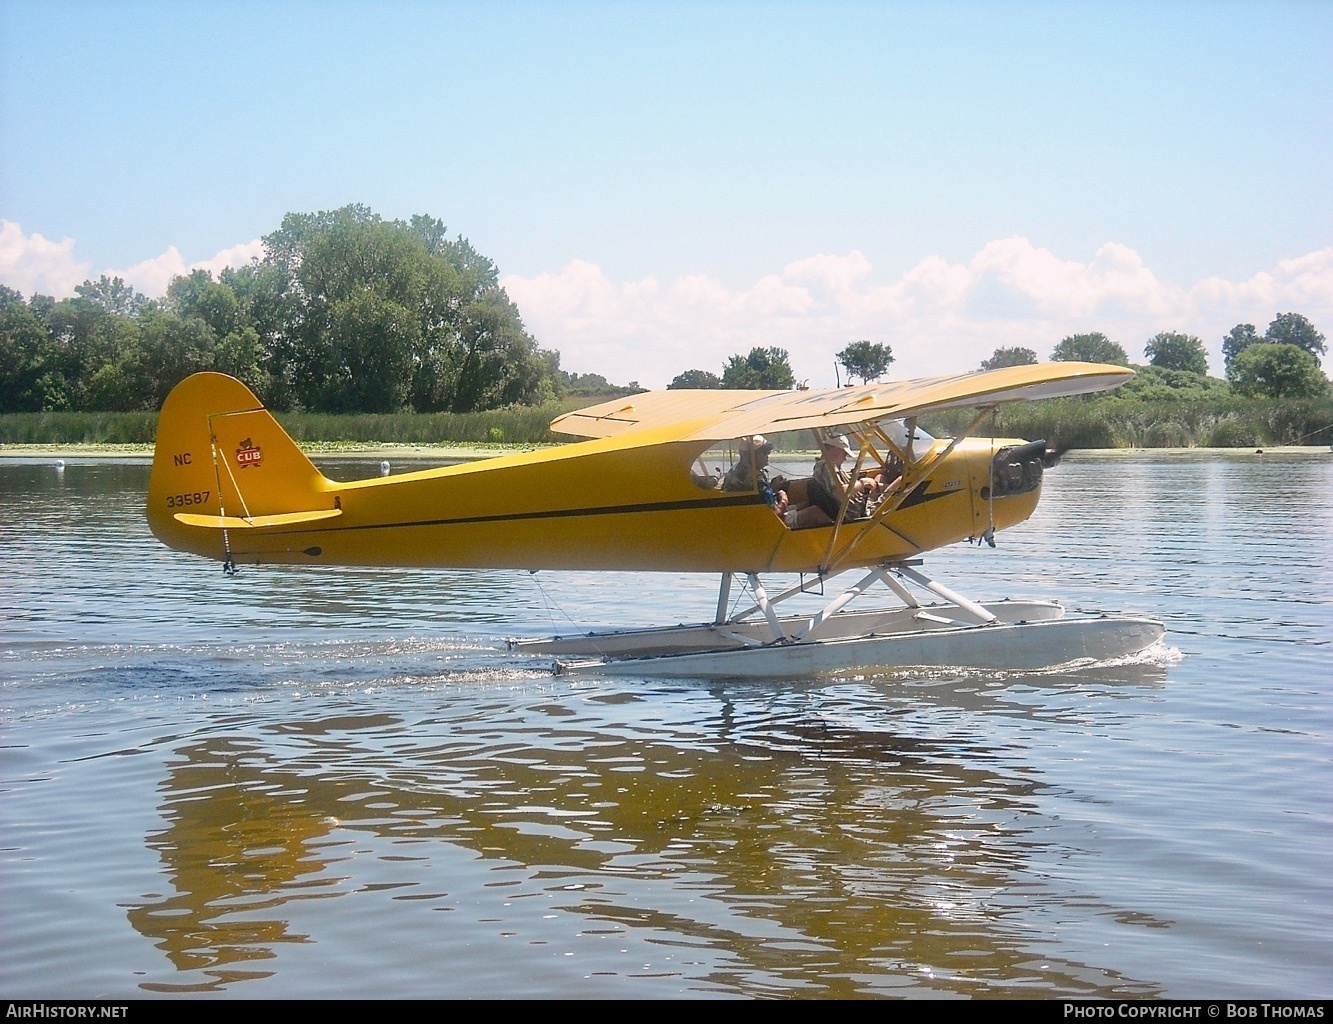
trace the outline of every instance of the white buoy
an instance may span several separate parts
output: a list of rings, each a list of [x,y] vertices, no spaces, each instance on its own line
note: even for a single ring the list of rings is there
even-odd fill
[[[381,475],[389,475],[391,467],[389,461],[385,460],[380,462],[380,471]]]
[[[54,464],[54,468],[56,469],[57,473],[63,473],[66,465],[63,459],[57,459]]]

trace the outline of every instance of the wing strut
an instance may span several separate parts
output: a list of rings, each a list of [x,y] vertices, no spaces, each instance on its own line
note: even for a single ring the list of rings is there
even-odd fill
[[[823,572],[836,573],[847,562],[858,545],[877,525],[893,530],[886,521],[886,517],[897,509],[945,460],[962,440],[967,439],[986,417],[995,415],[997,407],[989,406],[979,411],[961,432],[934,456],[914,460],[912,450],[913,430],[909,428],[907,450],[902,449],[876,425],[873,433],[905,463],[901,483],[896,492],[885,498],[866,519],[854,521],[855,530],[844,546],[835,552],[841,521],[836,524],[824,557]],[[852,480],[858,476],[868,452],[883,466],[884,462],[875,449],[869,436],[862,440],[862,447],[852,474]],[[850,491],[841,508],[845,516],[850,499]],[[993,480],[988,494],[994,495]],[[993,539],[993,522],[988,532]],[[894,530],[897,534],[910,542],[901,532]]]

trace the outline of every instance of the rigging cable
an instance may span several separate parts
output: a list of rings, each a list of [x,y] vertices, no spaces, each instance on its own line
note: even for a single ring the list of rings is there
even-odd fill
[[[526,570],[540,596],[553,632],[559,628],[555,612],[559,612],[572,628],[575,634],[590,637],[595,636],[595,631],[588,630],[575,621],[564,609],[562,605],[551,596],[542,585],[538,577],[538,570]],[[604,659],[610,658],[607,652],[599,646],[594,644],[593,649]]]

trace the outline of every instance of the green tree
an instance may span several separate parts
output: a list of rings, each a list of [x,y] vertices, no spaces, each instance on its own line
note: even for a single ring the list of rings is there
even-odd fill
[[[989,370],[1018,365],[1032,365],[1038,362],[1035,350],[1023,347],[1002,347],[996,349],[990,358],[983,360],[980,366],[980,370]]]
[[[72,408],[71,386],[66,377],[67,354],[61,351],[51,330],[52,316],[60,304],[51,296],[34,294],[25,305],[19,292],[1,285],[4,302],[0,307],[0,411],[53,411]]]
[[[318,408],[332,412],[394,412],[404,407],[408,400],[419,325],[408,307],[373,291],[338,298],[327,307],[328,321],[321,334],[323,360],[319,365],[319,378],[310,394]]]
[[[77,408],[96,411],[122,412],[144,410],[152,407],[154,389],[149,357],[143,352],[141,334],[135,322],[123,319],[113,322],[118,336],[114,350],[106,352],[106,357],[87,367],[77,382]]]
[[[219,283],[232,290],[241,308],[236,337],[219,341],[217,368],[249,383],[269,407],[278,410],[289,410],[299,404],[296,388],[296,372],[301,356],[297,340],[288,327],[299,319],[301,308],[300,300],[281,268],[272,263],[256,262],[239,268],[226,268],[219,274]],[[242,367],[246,359],[239,349],[253,342],[257,344],[253,377],[224,368],[238,355]],[[248,331],[254,331],[254,339],[249,336]]]
[[[1123,347],[1107,338],[1103,333],[1096,332],[1068,336],[1061,340],[1052,352],[1051,359],[1055,361],[1080,361],[1106,363],[1129,366],[1128,356]]]
[[[295,377],[298,396],[305,408],[333,412],[392,412],[407,404],[420,328],[421,287],[427,255],[424,245],[405,231],[398,231],[361,207],[337,211],[330,220],[315,219],[320,228],[304,235],[291,286],[298,299],[294,320],[286,326],[296,343]],[[289,215],[284,221],[284,229],[292,233],[289,222],[305,223]]]
[[[262,364],[263,350],[259,334],[253,326],[245,326],[231,332],[217,341],[214,352],[213,369],[237,378],[255,390],[262,390],[265,380]]]
[[[850,344],[836,355],[837,361],[847,370],[849,377],[858,375],[864,383],[881,378],[894,360],[890,346],[865,340],[859,340]]]
[[[1202,340],[1194,336],[1176,332],[1162,332],[1149,339],[1145,346],[1145,354],[1151,365],[1170,370],[1188,371],[1206,376],[1208,369],[1207,357]]]
[[[104,309],[107,313],[124,317],[130,317],[142,311],[148,304],[148,299],[128,285],[119,277],[110,278],[103,274],[96,282],[89,280],[74,288],[77,296]]]
[[[179,380],[196,370],[214,368],[245,380],[271,408],[386,412],[410,405],[419,411],[469,411],[554,398],[559,380],[559,355],[539,349],[500,284],[497,267],[462,238],[450,239],[442,222],[424,215],[388,223],[361,205],[288,217],[265,241],[265,259],[214,276],[201,270],[175,278],[162,302],[151,302],[116,277],[81,283],[70,300],[35,295],[25,306],[19,293],[0,285],[0,410],[156,408]]]
[[[1229,370],[1229,377],[1236,392],[1249,397],[1288,398],[1305,398],[1322,396],[1327,393],[1328,381],[1320,369],[1315,357],[1297,345],[1260,343],[1248,346],[1236,356]]]
[[[747,355],[734,355],[728,360],[722,379],[722,387],[726,389],[750,389],[779,390],[792,388],[795,382],[787,351],[777,347],[760,348],[756,347]]]
[[[1151,365],[1135,367],[1135,376],[1123,385],[1110,391],[1089,397],[1096,401],[1116,402],[1129,401],[1192,401],[1214,399],[1223,400],[1232,393],[1226,381],[1189,371],[1163,368]]]
[[[667,389],[719,389],[723,387],[721,378],[710,372],[698,369],[690,369],[679,374],[667,385]]]
[[[599,397],[622,396],[638,392],[642,390],[637,383],[632,381],[625,385],[617,385],[607,380],[603,375],[596,373],[579,374],[558,370],[554,376],[554,381],[558,386],[558,393],[574,397]]]
[[[459,340],[462,356],[458,364],[451,411],[465,412],[514,404],[534,404],[554,395],[552,380],[558,373],[558,354],[537,349],[533,340],[523,329],[517,309],[499,286],[488,289],[464,308]]]
[[[41,320],[23,300],[19,293],[3,287],[0,305],[0,412],[41,411],[45,408],[42,393],[36,385],[42,375],[50,344],[48,332]]]
[[[133,321],[110,311],[96,293],[92,281],[76,288],[76,297],[41,306],[45,311],[45,323],[50,342],[43,360],[42,388],[46,396],[43,408],[89,409],[89,385],[95,373],[108,363],[113,363],[125,357],[137,340]]]
[[[214,281],[209,271],[198,269],[186,275],[176,277],[169,285],[163,303],[164,307],[183,317],[202,319],[219,338],[225,336],[241,326],[242,310],[240,301],[232,287],[220,281]]]
[[[238,378],[262,395],[267,389],[268,380],[263,369],[265,349],[259,332],[252,321],[251,311],[232,283],[253,280],[256,271],[253,266],[245,268],[240,276],[224,271],[219,280],[214,281],[210,272],[202,269],[177,277],[170,284],[161,306],[186,321],[196,321],[208,330],[208,347],[213,351],[212,368]]]
[[[1298,346],[1317,359],[1325,354],[1325,338],[1305,316],[1294,313],[1281,313],[1271,322],[1265,333],[1264,341],[1274,344],[1289,344]]]
[[[88,378],[83,408],[101,411],[158,410],[172,388],[189,374],[212,368],[214,364],[214,333],[201,320],[183,318],[169,311],[150,306],[136,320],[120,319],[115,323],[119,339],[113,356],[102,362]]]
[[[1231,329],[1223,340],[1223,351],[1225,371],[1229,378],[1234,360],[1245,348],[1263,341],[1252,324],[1238,324]]]
[[[602,374],[593,373],[581,374],[561,371],[559,375],[562,393],[578,396],[593,396],[609,394],[617,390],[616,386],[611,384]]]
[[[555,393],[558,354],[540,350],[524,329],[518,311],[498,283],[498,270],[463,238],[450,240],[442,222],[426,216],[387,223],[362,205],[311,214],[288,214],[279,230],[265,237],[266,255],[256,272],[272,278],[251,281],[265,308],[248,319],[260,337],[270,388],[286,392],[290,404],[319,409],[396,408],[409,404],[418,411],[471,411],[516,402],[535,402]],[[281,325],[270,337],[270,318]]]

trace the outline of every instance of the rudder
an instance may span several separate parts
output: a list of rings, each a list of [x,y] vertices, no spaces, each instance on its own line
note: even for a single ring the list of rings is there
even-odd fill
[[[170,392],[159,415],[156,444],[147,498],[147,517],[153,533],[167,546],[223,560],[228,557],[225,525],[244,526],[257,519],[327,508],[335,503],[328,497],[330,483],[300,450],[254,394],[241,382],[218,372],[202,372],[186,378]]]

